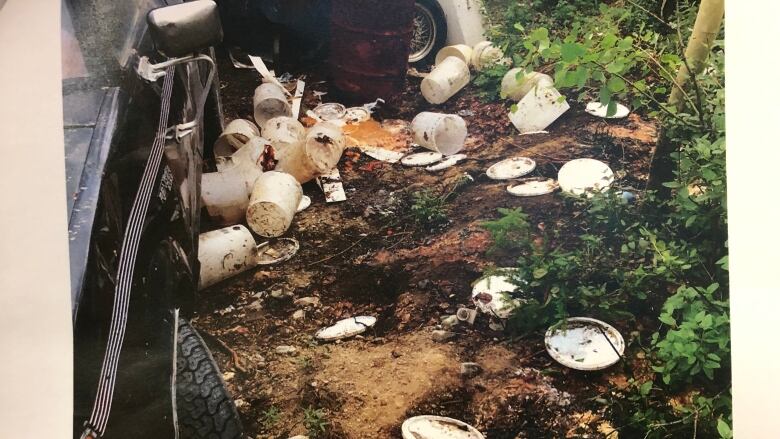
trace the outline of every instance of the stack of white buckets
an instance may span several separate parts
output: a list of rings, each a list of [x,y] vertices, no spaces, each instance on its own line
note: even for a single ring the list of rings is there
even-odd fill
[[[214,152],[218,171],[204,174],[202,178],[202,202],[213,222],[228,227],[201,234],[199,239],[200,285],[202,289],[260,264],[260,250],[265,244],[257,245],[251,231],[239,223],[244,221],[255,234],[267,238],[275,238],[284,234],[290,226],[303,196],[301,184],[327,173],[337,165],[345,146],[345,139],[340,126],[326,122],[317,123],[307,131],[300,122],[292,117],[292,110],[285,91],[276,84],[264,83],[255,90],[253,102],[255,123],[242,119],[234,120],[228,124],[214,145]]]

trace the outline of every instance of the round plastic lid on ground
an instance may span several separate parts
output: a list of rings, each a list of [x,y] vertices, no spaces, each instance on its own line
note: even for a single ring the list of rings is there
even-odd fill
[[[595,192],[605,192],[614,181],[614,174],[607,164],[597,160],[588,158],[582,158],[573,160],[563,165],[559,171],[558,176],[558,182],[562,191],[576,195],[586,194],[587,197],[592,197]]]
[[[257,255],[258,265],[270,265],[280,263],[291,259],[297,252],[300,246],[297,240],[290,238],[280,238],[260,245],[258,247]]]
[[[507,186],[507,192],[515,196],[526,197],[536,196],[548,194],[553,192],[558,188],[558,184],[554,179],[542,178],[531,178],[514,185]]]
[[[518,290],[519,286],[511,282],[509,276],[500,273],[509,271],[513,269],[500,269],[497,274],[484,277],[474,284],[472,292],[472,302],[484,313],[503,319],[508,318],[513,310],[522,304],[522,301],[516,298],[512,298],[511,294]]]
[[[345,319],[339,321],[335,324],[329,327],[322,329],[315,334],[316,338],[325,341],[339,340],[363,333],[368,328],[374,326],[376,322],[376,318],[372,316],[359,316]]]
[[[586,105],[586,112],[594,116],[611,119],[625,118],[629,115],[630,111],[627,107],[621,104],[616,104],[616,113],[611,116],[607,116],[608,107],[603,105],[599,102],[592,102]]]
[[[346,109],[344,105],[337,103],[325,103],[317,106],[313,111],[315,115],[324,121],[331,121],[344,118],[346,113]]]
[[[461,421],[452,418],[429,415],[423,415],[406,419],[403,423],[401,428],[403,439],[484,439],[484,436],[474,427]]]
[[[536,168],[536,162],[530,158],[522,157],[515,157],[513,158],[507,159],[494,164],[486,172],[488,177],[495,180],[502,180],[518,178],[528,174]]]
[[[604,369],[618,362],[624,351],[625,347],[624,341],[620,333],[614,328],[606,323],[595,319],[583,317],[568,318],[562,326],[554,326],[548,329],[545,336],[545,346],[550,356],[560,364],[574,369],[588,371]]]
[[[443,154],[436,152],[429,151],[431,152],[423,152],[411,154],[406,156],[401,159],[401,163],[406,166],[414,167],[417,166],[426,166],[441,161],[443,157]]]
[[[426,171],[433,172],[443,170],[451,167],[468,157],[464,154],[456,154],[451,156],[450,156],[435,164],[426,167]]]

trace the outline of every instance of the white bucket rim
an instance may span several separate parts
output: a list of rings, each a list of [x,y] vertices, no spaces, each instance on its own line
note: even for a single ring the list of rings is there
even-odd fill
[[[564,366],[578,370],[591,371],[604,369],[613,365],[620,360],[625,350],[625,343],[621,334],[612,326],[602,321],[587,317],[573,317],[565,320],[568,328],[564,329],[557,324],[547,329],[545,336],[545,346],[548,353],[553,359]],[[563,352],[555,348],[567,339],[572,341],[572,345],[582,346],[587,343],[588,349],[575,351],[576,356],[569,351]],[[595,352],[593,341],[601,339],[610,342],[597,347],[605,350],[606,354],[602,352]],[[589,332],[585,331],[572,331],[581,328],[596,328]],[[568,325],[572,324],[578,325],[573,328]]]
[[[536,163],[533,159],[526,157],[512,157],[498,162],[489,167],[486,172],[486,175],[493,180],[508,180],[522,177],[532,172],[536,169]]]

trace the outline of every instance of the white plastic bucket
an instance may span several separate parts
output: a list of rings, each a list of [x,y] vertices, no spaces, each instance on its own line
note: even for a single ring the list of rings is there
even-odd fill
[[[239,149],[252,138],[260,135],[260,131],[254,123],[248,120],[242,119],[235,119],[227,125],[215,143],[213,148],[214,156],[219,157],[229,156]]]
[[[263,83],[255,89],[253,100],[254,115],[255,121],[263,130],[267,121],[275,117],[282,116],[292,116],[292,109],[282,88],[272,83]]]
[[[508,115],[511,122],[518,130],[522,134],[541,131],[544,130],[570,108],[565,99],[559,101],[562,95],[552,86],[545,87],[537,87],[525,95],[516,106],[516,111],[510,111]]]
[[[201,192],[201,200],[209,215],[219,225],[231,225],[239,223],[243,220],[249,201],[249,195],[255,181],[263,172],[255,166],[245,163],[241,163],[221,172],[206,173],[202,175]]]
[[[258,247],[250,231],[242,225],[236,225],[200,234],[199,239],[198,257],[200,264],[200,276],[199,289],[203,289],[256,266],[258,262]]]
[[[537,72],[524,73],[524,69],[520,68],[515,68],[508,71],[502,79],[501,88],[501,97],[508,98],[512,100],[519,101],[529,93],[532,89],[539,88],[550,87],[554,85],[553,79],[548,75]]]
[[[282,151],[291,146],[301,142],[304,140],[306,133],[304,126],[297,120],[291,117],[281,116],[267,120],[263,133],[264,137],[272,144],[277,151]]]
[[[287,148],[277,151],[278,162],[275,169],[289,174],[296,178],[300,183],[305,183],[320,175],[326,174],[335,167],[342,155],[346,142],[341,127],[329,122],[320,122],[312,127],[307,134],[303,142],[291,145]]]
[[[423,79],[421,83],[421,91],[424,98],[431,104],[440,104],[446,101],[469,83],[470,79],[470,73],[468,64],[458,57],[450,56],[445,59],[432,70],[430,74]]]
[[[458,57],[468,65],[471,61],[472,49],[471,47],[465,44],[457,44],[459,45],[447,46],[442,48],[437,54],[435,60],[435,64],[437,65],[444,61],[447,57],[452,56]]]
[[[447,155],[455,154],[461,150],[463,146],[468,133],[466,123],[464,119],[457,115],[428,112],[421,112],[412,121],[411,128],[414,135],[415,142],[428,149]]]
[[[283,234],[289,227],[300,203],[303,193],[300,183],[291,175],[276,171],[271,171],[262,174],[257,180],[254,185],[246,214],[247,223],[252,230],[259,235],[266,237],[277,237]]]
[[[508,59],[504,58],[504,54],[502,50],[493,46],[492,42],[487,41],[483,41],[476,44],[473,48],[471,58],[471,64],[476,71],[480,71],[489,66],[500,62],[508,64],[512,62]]]
[[[263,161],[266,148],[273,148],[272,144],[266,139],[261,137],[253,137],[242,147],[230,156],[226,157],[220,157],[216,158],[216,165],[219,172],[224,172],[240,164],[246,164],[254,166],[261,170],[263,169]],[[250,188],[251,191],[251,183]]]

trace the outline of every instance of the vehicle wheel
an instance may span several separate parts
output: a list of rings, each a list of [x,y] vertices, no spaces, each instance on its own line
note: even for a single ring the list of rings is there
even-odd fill
[[[432,62],[437,52],[445,45],[447,37],[447,24],[445,14],[439,5],[436,0],[417,0],[415,4],[414,29],[412,36],[409,63],[421,65],[427,64]]]
[[[176,390],[176,404],[180,438],[185,439],[240,439],[242,434],[241,423],[234,403],[227,390],[221,374],[208,348],[199,334],[185,319],[179,319],[178,334]]]

